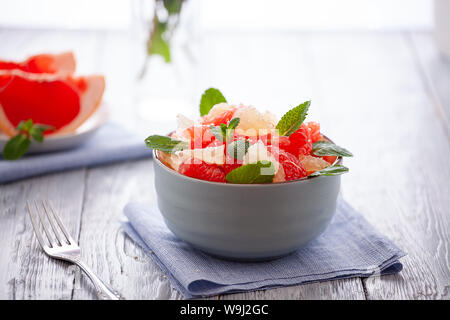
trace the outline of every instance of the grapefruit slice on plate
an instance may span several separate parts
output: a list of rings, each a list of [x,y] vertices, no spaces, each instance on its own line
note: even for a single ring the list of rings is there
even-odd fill
[[[33,56],[22,62],[4,61],[0,59],[0,70],[20,70],[25,72],[34,73],[51,73],[72,74],[75,72],[76,64],[74,56],[72,52],[66,52],[59,54],[41,54]]]
[[[17,133],[15,129],[20,122],[31,118],[34,123],[49,125],[56,129],[45,133],[49,135],[73,132],[99,107],[105,87],[104,77],[98,75],[75,77],[68,75],[34,74],[16,70],[0,70],[0,130],[9,136],[13,136]]]

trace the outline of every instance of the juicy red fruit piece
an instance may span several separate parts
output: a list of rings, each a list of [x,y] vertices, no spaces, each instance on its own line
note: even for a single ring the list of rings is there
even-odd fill
[[[279,139],[278,142],[279,145],[278,145],[280,149],[285,150],[289,147],[290,143],[289,137],[283,136],[281,136],[277,139]]]
[[[257,137],[253,143],[252,144],[257,142],[259,140],[265,144],[263,145],[277,147],[281,149],[283,149],[287,148],[290,144],[289,137],[285,136],[283,136],[273,135],[269,133],[269,134]]]
[[[307,176],[307,172],[305,168],[298,158],[294,156],[294,155],[279,149],[273,146],[269,146],[268,148],[271,153],[277,158],[279,163],[283,167],[285,175],[285,181],[300,179]]]
[[[322,139],[322,136],[320,132],[320,124],[316,122],[309,122],[305,125],[310,129],[310,134],[311,142],[313,143],[318,141]]]
[[[298,158],[301,155],[309,155],[312,150],[312,142],[310,136],[310,131],[306,125],[302,124],[299,129],[289,136],[289,145],[284,140],[283,143],[280,143],[280,148],[292,154]]]
[[[218,182],[226,182],[225,178],[225,174],[222,168],[215,164],[210,164],[203,161],[199,163],[193,159],[187,159],[180,165],[179,169],[179,173],[183,174],[190,177],[199,179],[204,180]]]
[[[203,117],[202,122],[202,124],[214,125],[217,126],[223,123],[224,124],[228,124],[234,115],[235,109],[231,109],[233,110],[228,110],[221,113],[213,117],[207,115]]]
[[[40,54],[29,57],[27,60],[20,62],[8,61],[0,60],[0,70],[20,70],[29,73],[49,73],[53,74],[57,73],[72,74],[75,72],[76,63],[72,52],[65,52],[58,54]]]
[[[210,128],[209,126],[203,126],[199,127],[191,127],[185,130],[189,133],[191,140],[191,149],[197,148],[204,148],[208,146],[215,140],[215,136],[211,133]]]
[[[326,161],[331,164],[332,164],[336,161],[337,157],[335,156],[322,156],[322,159]]]

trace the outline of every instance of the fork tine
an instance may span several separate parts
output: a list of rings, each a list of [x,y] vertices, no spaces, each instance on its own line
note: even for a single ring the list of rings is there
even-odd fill
[[[30,201],[27,201],[27,205],[30,218],[38,241],[43,249],[46,245],[42,237],[42,234],[36,221],[33,215],[32,211],[32,207],[29,202]]]
[[[58,229],[54,223],[54,217],[53,219],[49,213],[46,203],[45,199],[42,203],[44,208],[44,210],[52,228],[54,232],[56,237],[59,244],[60,245],[64,244],[63,243],[59,233],[57,229]]]
[[[53,247],[54,242],[51,237],[49,232],[46,226],[46,224],[40,209],[39,208],[37,201],[35,199],[35,206],[38,213],[39,218],[42,225],[45,233],[48,239],[50,245],[48,246]]]
[[[56,210],[55,210],[51,201],[46,202],[48,203],[50,207],[54,217],[58,224],[61,230],[64,234],[69,244],[76,244],[75,240],[73,239],[67,231],[64,225],[59,217],[56,213]]]

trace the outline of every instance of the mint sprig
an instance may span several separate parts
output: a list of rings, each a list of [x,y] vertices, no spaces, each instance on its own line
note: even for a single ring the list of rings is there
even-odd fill
[[[220,124],[220,126],[211,126],[210,129],[211,133],[220,141],[225,143],[226,142],[230,140],[233,135],[235,128],[239,125],[240,119],[241,118],[232,118],[227,126],[225,123]]]
[[[237,168],[229,172],[226,176],[226,181],[230,183],[241,184],[252,184],[267,183],[271,183],[275,174],[275,168],[271,161],[258,161],[257,163],[253,163],[244,165]]]
[[[207,115],[214,105],[219,104],[217,103],[227,102],[225,98],[221,92],[218,89],[214,88],[210,88],[206,90],[205,91],[201,97],[200,108],[200,112],[201,116]]]
[[[38,142],[42,143],[44,140],[44,132],[48,130],[52,130],[54,128],[51,126],[38,124],[34,124],[36,125],[33,125],[29,132],[30,136],[35,140]]]
[[[328,141],[318,141],[313,143],[312,148],[312,152],[314,155],[321,156],[333,156],[352,157],[353,155],[351,152],[346,149]]]
[[[240,118],[234,118],[229,121],[228,128],[233,130],[238,126],[240,122]]]
[[[154,135],[147,137],[145,140],[146,145],[150,148],[168,153],[173,153],[180,150],[187,149],[189,148],[189,144],[185,141],[177,140],[167,136],[155,135]]]
[[[32,139],[40,143],[44,141],[44,131],[55,129],[52,126],[40,124],[34,124],[32,119],[28,119],[27,121],[21,121],[16,128],[19,132],[18,134],[9,140],[6,144],[3,149],[2,155],[5,160],[16,160],[20,158],[25,154],[29,147]]]
[[[276,127],[279,131],[279,136],[289,136],[299,129],[299,128],[305,119],[310,105],[312,101],[307,101],[285,113],[278,123]]]
[[[342,174],[348,172],[349,170],[348,168],[342,165],[335,164],[335,165],[330,166],[323,169],[315,172],[309,175],[309,177],[322,176],[334,176]]]

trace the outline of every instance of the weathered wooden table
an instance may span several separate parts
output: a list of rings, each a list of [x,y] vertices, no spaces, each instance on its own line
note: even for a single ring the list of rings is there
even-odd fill
[[[364,279],[356,278],[239,294],[221,296],[216,298],[283,299],[450,299],[450,140],[448,117],[450,112],[450,60],[439,56],[431,34],[410,32],[308,33],[217,32],[204,34],[196,43],[193,74],[183,74],[190,82],[192,107],[186,113],[194,113],[201,91],[210,86],[220,87],[233,102],[251,102],[261,108],[274,110],[280,115],[290,107],[307,99],[312,98],[311,118],[319,120],[325,133],[353,152],[355,157],[346,161],[351,171],[343,177],[342,195],[377,228],[409,254],[403,260],[404,270],[397,275]],[[154,196],[152,160],[140,160],[41,176],[0,186],[0,299],[90,299],[96,297],[90,283],[77,268],[44,256],[35,238],[25,207],[26,199],[47,198],[53,201],[73,235],[77,235],[85,259],[102,278],[108,281],[128,299],[181,299],[181,295],[172,289],[167,279],[145,253],[123,234],[120,225],[123,206],[130,201],[151,202]],[[108,86],[106,98],[114,104],[112,117],[149,134],[155,132],[151,121],[147,122],[137,113],[132,97],[134,79],[127,63],[133,60],[129,35],[123,32],[90,31],[36,31],[0,29],[0,58],[20,58],[35,52],[73,49],[77,56],[79,73],[99,72],[106,75]],[[149,105],[154,117],[161,113],[160,107]]]

